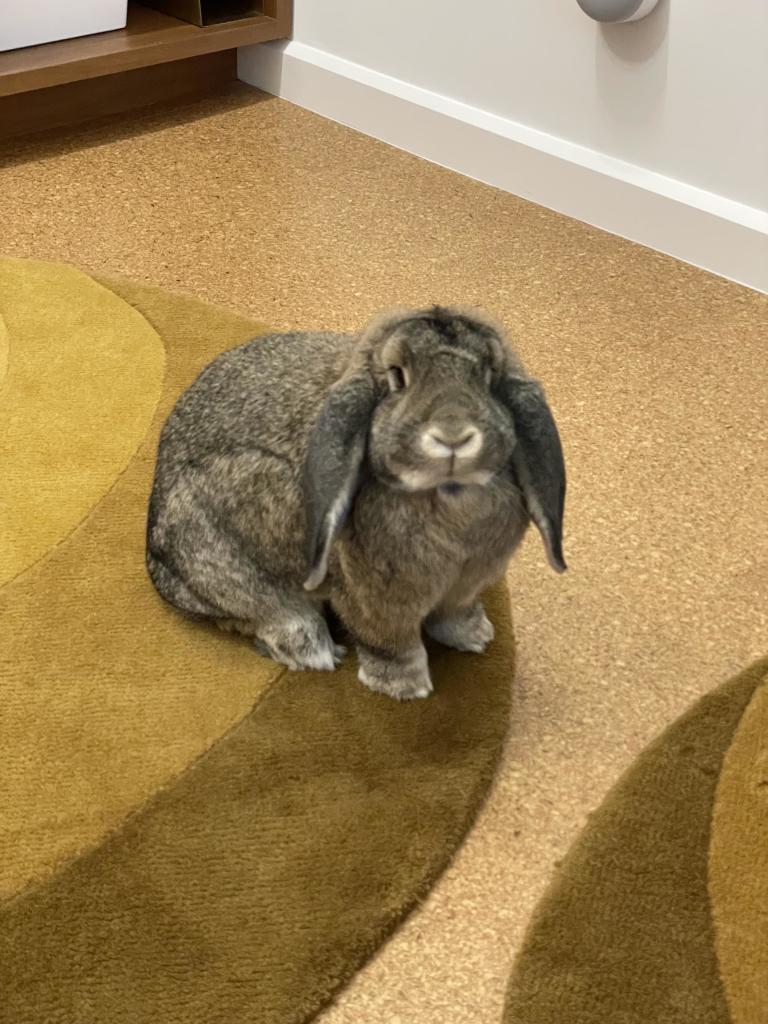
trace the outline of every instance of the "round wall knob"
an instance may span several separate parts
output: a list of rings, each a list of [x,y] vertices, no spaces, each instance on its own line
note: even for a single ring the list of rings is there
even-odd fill
[[[636,21],[650,14],[657,5],[660,0],[577,0],[578,4],[585,13],[597,21],[611,23]]]

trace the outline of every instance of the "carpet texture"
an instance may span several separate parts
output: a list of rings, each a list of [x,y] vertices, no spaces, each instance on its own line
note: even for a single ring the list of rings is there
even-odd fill
[[[768,658],[756,664],[700,702],[645,751],[610,794],[568,856],[533,919],[508,989],[505,1024],[619,1024],[760,1024],[766,1020],[768,1002]]]
[[[0,306],[3,335],[14,339],[12,387],[3,398],[3,472],[0,478],[0,584],[20,573],[76,526],[124,470],[147,431],[158,402],[164,367],[163,343],[144,318],[122,300],[76,270],[19,261],[5,261],[0,279]],[[30,416],[30,407],[46,410],[44,416]],[[0,388],[7,357],[0,356]]]
[[[200,303],[122,281],[100,281],[62,265],[0,259],[0,305],[8,358],[0,409],[15,442],[0,449],[6,494],[26,488],[39,504],[23,518],[4,505],[3,545],[21,551],[0,594],[2,696],[0,798],[0,1020],[5,1024],[183,1024],[236,1022],[283,1024],[311,1019],[425,893],[464,836],[492,779],[508,723],[514,653],[506,588],[496,588],[487,601],[499,635],[490,654],[477,657],[434,650],[435,696],[406,706],[369,693],[357,682],[351,658],[337,674],[289,674],[232,637],[182,620],[157,598],[143,570],[144,514],[159,429],[177,394],[214,354],[260,332],[258,324]],[[34,439],[33,460],[17,458],[26,430]],[[61,374],[56,416],[48,416],[57,371]],[[39,527],[44,536],[24,548]]]

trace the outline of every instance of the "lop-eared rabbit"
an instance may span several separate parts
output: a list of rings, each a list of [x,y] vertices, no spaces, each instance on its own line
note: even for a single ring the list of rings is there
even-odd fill
[[[495,633],[478,596],[502,576],[531,519],[537,525],[552,568],[563,572],[562,531],[566,475],[558,431],[540,385],[527,374],[497,322],[473,309],[435,307],[385,312],[355,336],[321,332],[279,334],[256,339],[218,356],[181,396],[162,430],[148,517],[147,566],[158,592],[177,609],[253,638],[256,649],[292,669],[333,669],[345,652],[332,639],[324,612],[329,604],[357,647],[360,680],[369,688],[399,699],[426,697],[432,689],[423,633],[457,650],[481,652]]]

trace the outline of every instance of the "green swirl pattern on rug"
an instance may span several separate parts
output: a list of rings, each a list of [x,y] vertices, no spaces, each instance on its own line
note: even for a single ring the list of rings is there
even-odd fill
[[[568,856],[535,915],[509,984],[504,1024],[764,1024],[768,1019],[768,658],[756,664],[703,699],[643,753],[598,810]]]
[[[2,709],[0,713],[0,1020],[5,1024],[242,1024],[285,1024],[310,1020],[424,895],[446,865],[469,828],[493,777],[508,724],[514,651],[506,588],[498,587],[487,599],[499,639],[484,657],[434,651],[435,696],[406,706],[367,692],[356,680],[352,658],[335,674],[291,674],[257,656],[245,642],[184,620],[163,605],[146,579],[143,564],[144,519],[159,429],[177,395],[215,354],[265,330],[243,317],[144,286],[92,278],[68,266],[0,259],[0,371],[0,416],[10,426],[0,449],[5,584],[0,586]]]

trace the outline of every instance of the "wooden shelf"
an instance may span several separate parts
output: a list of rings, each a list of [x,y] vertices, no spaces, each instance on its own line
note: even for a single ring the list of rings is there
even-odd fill
[[[135,3],[129,5],[127,26],[121,30],[0,53],[0,98],[198,56],[286,37],[290,33],[291,17],[290,0],[264,0],[265,14],[216,24],[201,28]]]

